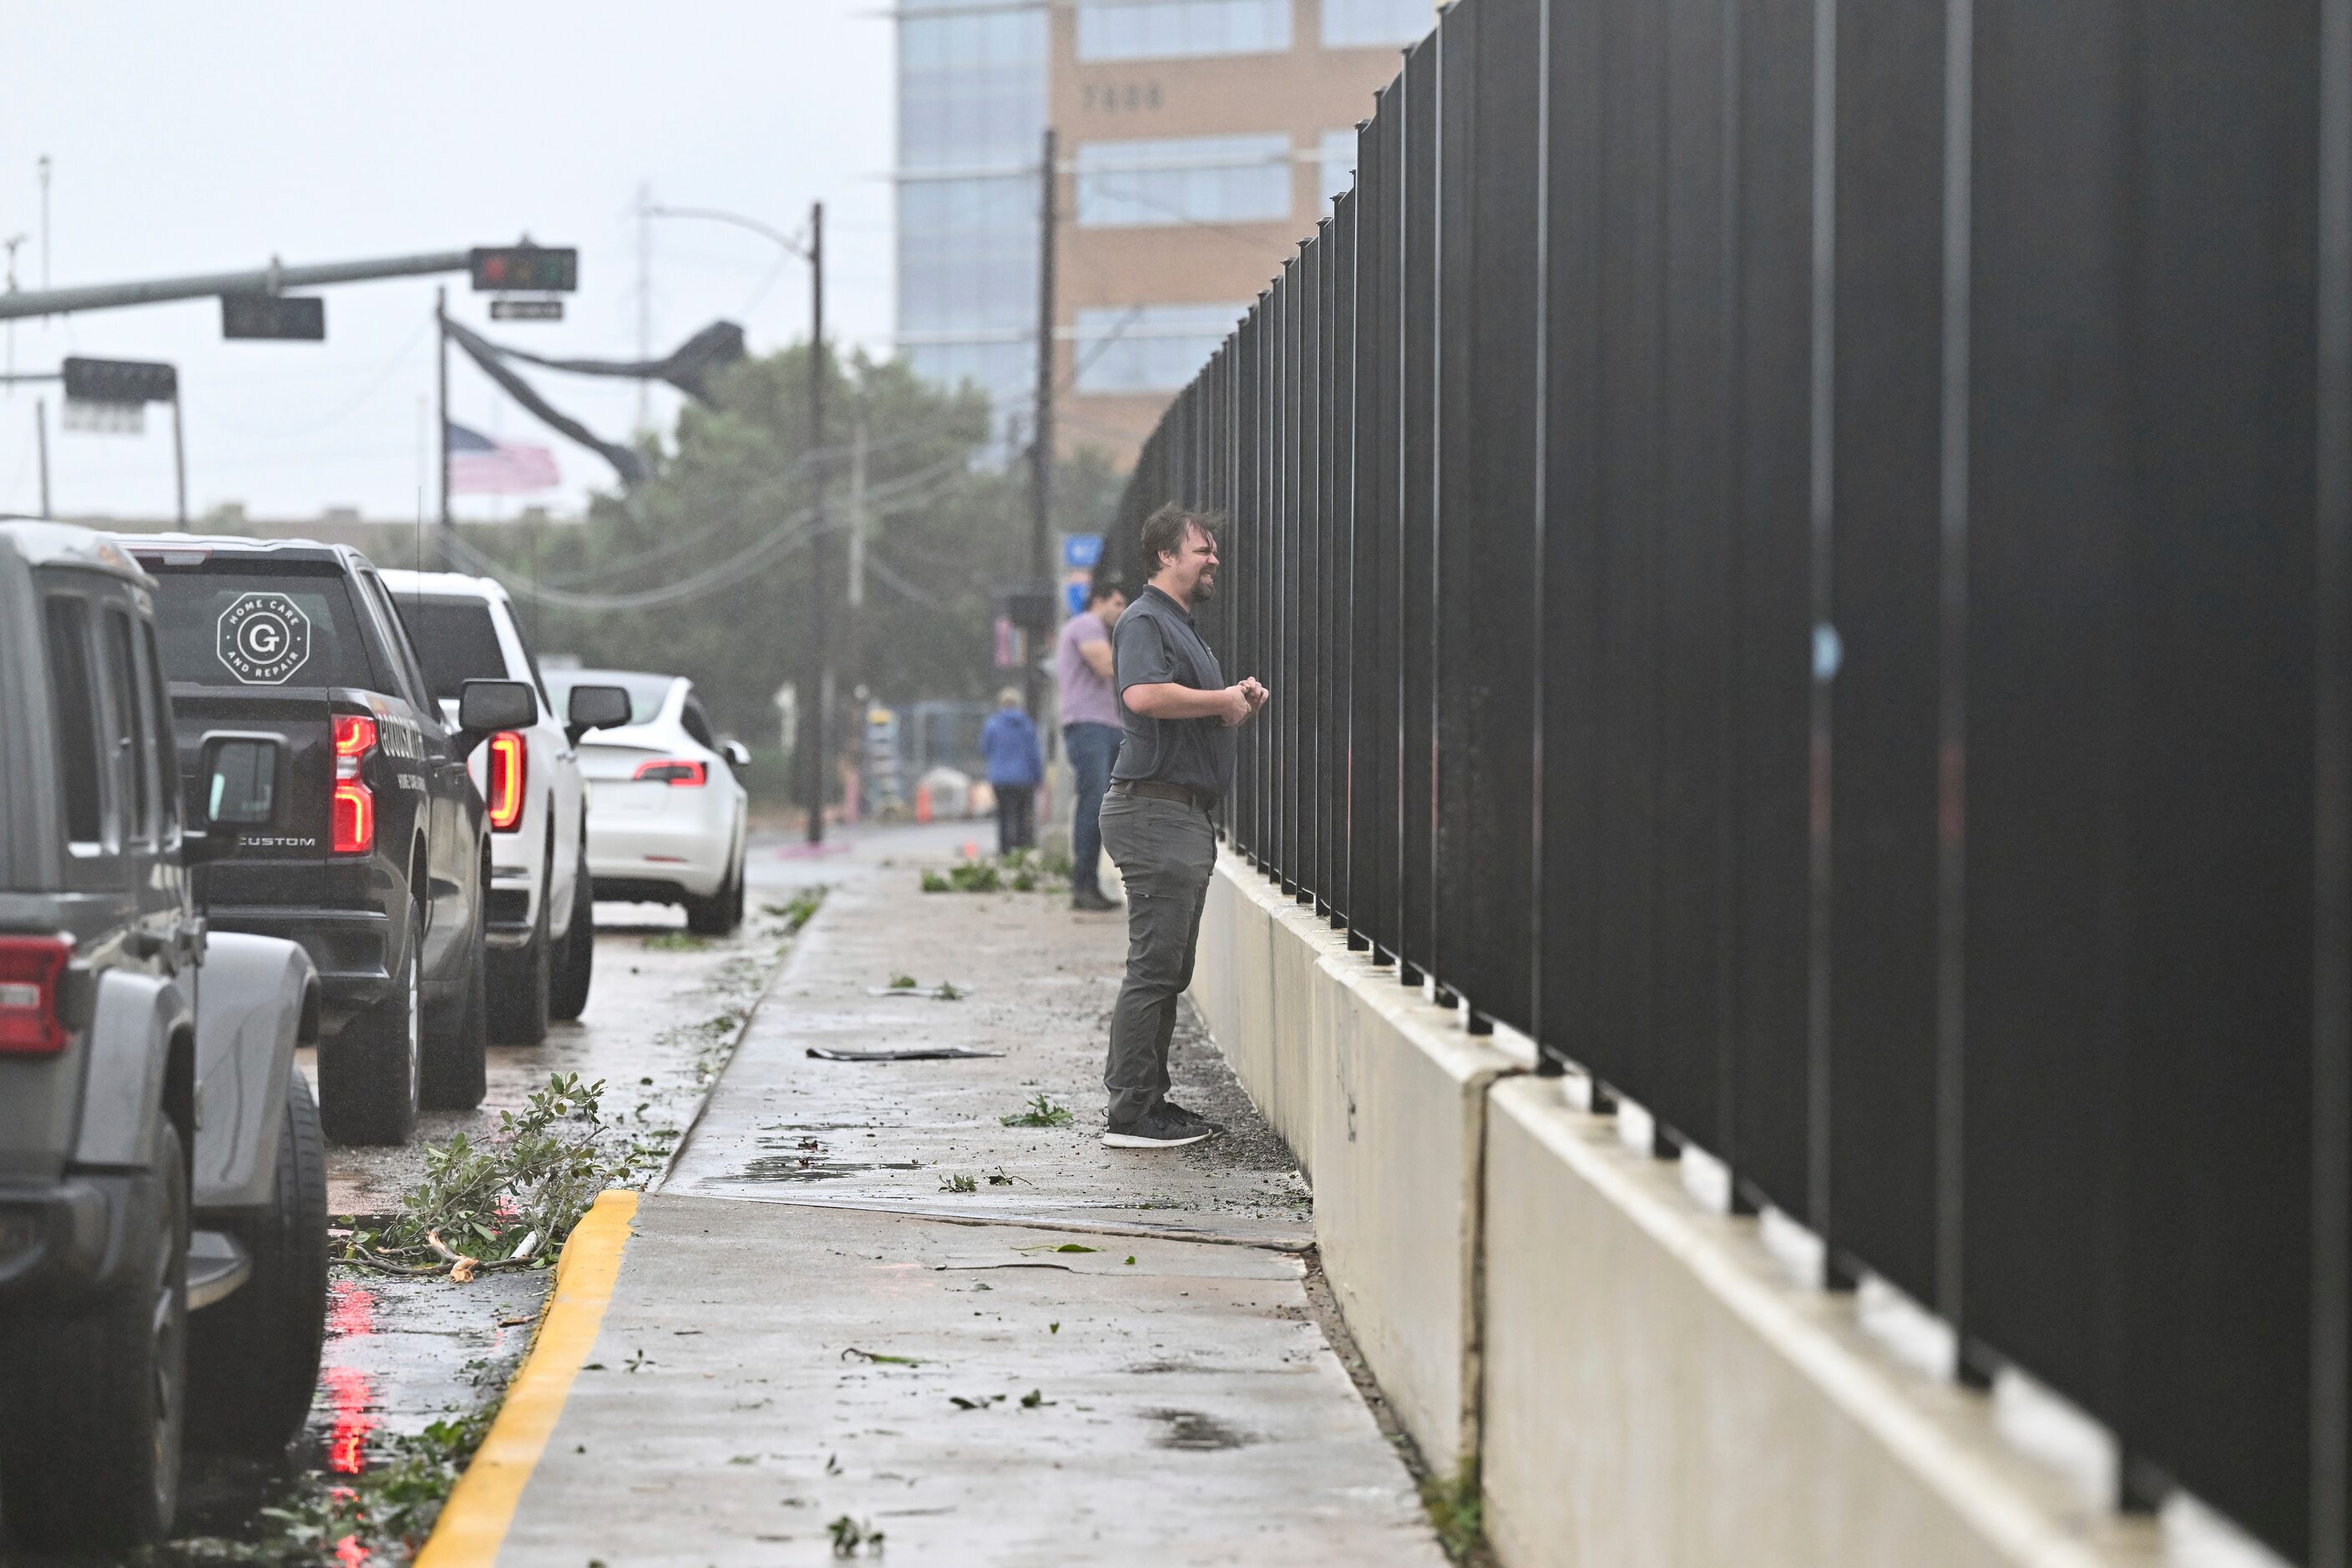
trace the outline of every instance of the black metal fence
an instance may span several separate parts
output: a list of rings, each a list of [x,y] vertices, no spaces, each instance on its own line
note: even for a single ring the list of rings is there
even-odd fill
[[[1833,1283],[1877,1272],[1957,1325],[1969,1377],[2011,1363],[2074,1398],[2118,1434],[2130,1506],[2181,1483],[2300,1562],[2347,1563],[2347,1308],[2352,1275],[2352,10],[2347,0],[1465,0],[1415,49],[1360,132],[1357,183],[1166,416],[1140,459],[1113,548],[1134,575],[1140,517],[1168,499],[1226,512],[1223,587],[1202,618],[1228,668],[1273,688],[1224,812],[1232,846],[1367,945],[1654,1110],[1665,1153],[1687,1142],[1727,1162],[1742,1201],[1774,1205],[1826,1238]]]

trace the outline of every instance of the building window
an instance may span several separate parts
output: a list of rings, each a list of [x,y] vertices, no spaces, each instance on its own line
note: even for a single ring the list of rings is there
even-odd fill
[[[953,390],[968,384],[988,395],[1001,416],[1013,411],[1026,424],[1028,401],[1033,398],[1035,381],[1036,347],[1032,333],[1011,338],[976,341],[966,340],[918,342],[900,342],[898,353],[919,377]]]
[[[1290,216],[1293,207],[1290,141],[1285,134],[1082,143],[1076,158],[1076,223],[1087,227],[1167,226],[1198,222],[1232,223],[1280,220]]]
[[[1321,42],[1325,47],[1351,47],[1409,44],[1430,33],[1434,24],[1432,0],[1322,0]]]
[[[1077,58],[1082,61],[1114,61],[1282,51],[1292,47],[1292,0],[1079,0],[1077,10]]]
[[[1129,394],[1171,392],[1185,386],[1247,311],[1246,305],[1150,305],[1077,311],[1075,347],[1075,387],[1082,394]]]
[[[900,164],[902,168],[970,168],[1034,161],[1045,120],[1047,29],[1042,8],[961,11],[935,16],[908,16],[898,22]]]
[[[1350,188],[1353,183],[1359,147],[1359,132],[1354,129],[1324,132],[1320,142],[1320,170],[1322,196],[1327,201],[1332,200]]]

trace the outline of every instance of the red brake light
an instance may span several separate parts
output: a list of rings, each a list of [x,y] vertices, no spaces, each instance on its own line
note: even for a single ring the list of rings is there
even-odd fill
[[[701,787],[707,784],[706,764],[700,761],[687,759],[658,759],[639,763],[632,775],[635,780],[665,784],[676,787]]]
[[[496,733],[488,742],[487,802],[489,823],[495,831],[510,832],[519,828],[523,816],[529,757],[524,738],[520,732],[506,731]]]
[[[71,940],[62,936],[0,936],[0,1054],[54,1054],[63,1049],[70,1037],[57,1016],[58,986],[74,950]]]
[[[331,805],[331,850],[338,855],[367,854],[373,851],[374,837],[374,805],[372,791],[360,778],[362,759],[376,746],[379,735],[375,720],[366,715],[340,713],[332,716],[334,777]]]
[[[355,714],[336,714],[333,718],[333,748],[337,758],[359,758],[374,748],[378,737],[377,725],[372,717]]]

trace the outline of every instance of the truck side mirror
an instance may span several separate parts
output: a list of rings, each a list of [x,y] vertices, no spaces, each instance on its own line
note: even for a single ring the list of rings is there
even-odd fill
[[[203,864],[233,854],[243,833],[273,828],[280,820],[283,739],[274,734],[211,731],[200,742],[198,775],[203,793],[194,814],[203,825],[203,832],[183,835],[183,858],[186,864]]]
[[[491,735],[502,731],[525,729],[536,721],[539,713],[536,693],[528,682],[501,679],[468,679],[462,684],[459,700],[459,727],[467,752]]]
[[[633,706],[626,689],[614,685],[584,685],[572,688],[568,697],[567,734],[574,745],[588,731],[625,726],[630,721]]]

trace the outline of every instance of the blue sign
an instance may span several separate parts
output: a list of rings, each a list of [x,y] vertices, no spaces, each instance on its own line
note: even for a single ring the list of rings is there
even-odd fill
[[[1103,538],[1100,534],[1067,534],[1063,536],[1063,563],[1066,568],[1091,570],[1098,564],[1102,556]]]
[[[1088,584],[1082,582],[1073,582],[1065,584],[1066,612],[1068,616],[1075,616],[1086,611],[1088,600]]]

